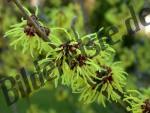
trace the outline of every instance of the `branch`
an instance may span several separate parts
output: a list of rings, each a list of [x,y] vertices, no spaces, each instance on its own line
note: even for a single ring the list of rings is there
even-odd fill
[[[31,23],[34,27],[38,33],[39,35],[40,33],[40,35],[43,40],[43,41],[47,42],[51,42],[50,41],[47,36],[45,32],[43,32],[39,26],[27,13],[24,9],[22,4],[21,4],[19,0],[9,0],[15,3],[18,8],[19,8],[22,13]],[[56,48],[56,46],[52,44],[49,44],[49,46],[53,47],[51,48]]]
[[[50,41],[47,36],[45,32],[43,32],[39,26],[27,13],[24,9],[22,4],[21,4],[19,0],[9,0],[15,3],[16,5],[20,10],[25,17],[29,20],[40,35],[43,40],[43,41],[47,42],[51,42]],[[75,28],[75,25],[77,17],[74,17],[71,24],[71,27],[75,36],[78,41],[80,38]],[[51,81],[57,78],[58,77],[54,77],[49,79],[45,82]],[[120,106],[121,105],[124,109],[125,107],[124,103],[119,102]],[[50,44],[51,47],[54,48],[57,46]],[[83,2],[81,1],[80,1],[82,6],[83,6]]]

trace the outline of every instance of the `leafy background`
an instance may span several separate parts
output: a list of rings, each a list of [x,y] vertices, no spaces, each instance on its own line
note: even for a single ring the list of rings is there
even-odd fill
[[[115,59],[123,61],[124,68],[128,73],[127,89],[145,89],[150,87],[150,50],[149,52],[150,44],[150,39],[149,34],[145,32],[145,28],[141,27],[141,30],[134,35],[127,35],[127,31],[124,21],[131,16],[128,8],[125,2],[127,0],[27,0],[25,1],[21,1],[24,6],[25,6],[33,12],[35,5],[39,5],[39,12],[40,10],[39,18],[49,27],[57,26],[62,27],[68,29],[74,16],[78,17],[76,28],[81,35],[92,32],[97,31],[102,27],[107,28],[112,25],[117,26],[120,32],[113,36],[113,40],[122,39],[121,42],[113,46],[117,52]],[[33,92],[28,98],[20,99],[17,103],[10,107],[6,105],[1,89],[0,92],[0,113],[64,113],[127,113],[126,108],[120,104],[112,103],[108,103],[106,108],[102,107],[102,106],[95,103],[89,105],[85,105],[78,101],[78,94],[72,94],[69,88],[67,88],[64,86],[59,86],[56,90],[52,83],[48,83],[41,89]],[[19,49],[15,50],[8,44],[14,39],[12,38],[4,38],[4,33],[9,29],[11,25],[21,21],[20,19],[21,15],[19,10],[14,4],[10,3],[5,0],[0,0],[0,76],[15,76],[19,71],[19,67],[24,67],[31,72],[33,68],[32,57],[26,54],[21,53]],[[149,4],[149,0],[141,0],[137,2],[136,0],[129,1],[132,3],[138,19],[140,10],[146,5],[144,4]]]

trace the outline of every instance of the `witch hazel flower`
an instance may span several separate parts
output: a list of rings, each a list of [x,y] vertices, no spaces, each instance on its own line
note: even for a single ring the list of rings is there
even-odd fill
[[[52,37],[51,43],[52,42],[57,47],[53,50],[48,52],[45,59],[42,60],[43,63],[53,62],[55,66],[54,70],[58,70],[63,73],[59,74],[57,74],[58,76],[58,78],[54,80],[56,81],[55,83],[57,84],[59,79],[61,79],[61,83],[64,85],[71,86],[74,92],[76,88],[77,90],[77,84],[80,84],[80,82],[78,83],[77,82],[79,78],[82,78],[88,85],[88,81],[93,82],[94,82],[91,76],[94,76],[95,71],[99,68],[97,64],[87,55],[82,53],[81,49],[80,47],[82,42],[77,42],[75,39],[66,29],[62,28],[51,28],[51,32],[50,37]],[[61,32],[61,34],[62,35],[59,35],[58,31],[59,32]],[[54,32],[57,30],[58,32]],[[87,49],[86,52],[88,51]],[[62,32],[63,31],[63,34]]]
[[[12,41],[10,45],[15,47],[15,49],[22,49],[23,54],[24,53],[28,52],[30,53],[33,58],[34,56],[35,51],[36,51],[40,53],[44,50],[48,49],[46,48],[51,48],[48,46],[48,42],[44,42],[41,37],[41,36],[37,31],[32,24],[33,23],[29,20],[25,20],[22,18],[20,23],[13,25],[12,25],[10,30],[6,32],[4,37],[9,37],[14,39],[14,41]],[[36,8],[36,10],[35,14],[32,14],[24,7],[25,10],[35,23],[37,23],[37,24],[42,31],[45,32],[45,33],[48,37],[50,32],[49,28],[44,27],[42,23],[39,21],[37,17],[38,13],[38,8]]]
[[[94,73],[98,66],[96,68],[96,64],[94,64],[94,60],[93,62],[88,56],[82,54],[79,48],[79,43],[74,41],[70,41],[72,42],[63,43],[58,46],[55,50],[48,53],[46,58],[41,61],[41,62],[46,63],[53,61],[55,66],[54,70],[61,70],[62,72],[62,74],[57,74],[59,79],[61,79],[61,83],[64,85],[71,86],[74,92],[75,91],[78,79],[82,79],[81,78],[88,84],[88,80],[89,81],[93,82],[92,78],[90,76],[94,75]],[[58,83],[58,79],[55,79],[56,83]],[[81,83],[79,82],[78,82],[79,84]]]
[[[146,91],[143,91],[142,93],[136,90],[127,90],[127,91],[124,96],[124,101],[128,103],[129,107],[128,105],[127,110],[132,112],[133,113],[150,113],[150,95],[149,91],[147,94]],[[150,91],[150,87],[149,89],[146,89]]]
[[[81,93],[80,100],[84,102],[86,104],[91,103],[95,101],[97,101],[105,107],[106,105],[106,101],[116,101],[116,102],[121,98],[119,94],[119,93],[123,93],[123,89],[125,85],[126,81],[126,74],[121,67],[120,63],[118,62],[114,62],[112,63],[108,63],[102,64],[100,65],[100,69],[95,72],[95,74],[94,78],[92,78],[95,83],[88,82],[90,83],[84,87],[82,92]]]

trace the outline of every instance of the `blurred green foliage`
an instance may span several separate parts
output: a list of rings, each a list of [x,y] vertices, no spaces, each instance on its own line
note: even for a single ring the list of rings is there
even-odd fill
[[[106,28],[112,25],[117,26],[120,32],[113,36],[113,40],[121,39],[122,36],[126,35],[124,39],[119,43],[113,46],[117,52],[116,51],[117,55],[115,56],[116,60],[120,60],[124,63],[124,68],[129,74],[127,84],[127,89],[143,89],[146,95],[150,91],[145,89],[150,87],[150,50],[149,52],[150,44],[150,37],[146,35],[144,31],[140,31],[137,35],[129,36],[128,37],[126,27],[124,21],[131,16],[129,10],[127,6],[123,0],[95,0],[95,4],[93,9],[89,15],[90,21],[90,31],[98,31],[102,27]],[[72,94],[70,90],[66,87],[62,86],[56,89],[54,87],[50,82],[43,88],[34,92],[30,97],[23,99],[19,100],[16,104],[10,107],[6,106],[4,98],[0,89],[0,113],[63,113],[127,113],[126,109],[122,106],[115,103],[111,104],[109,102],[107,108],[104,108],[96,103],[88,105],[84,105],[84,104],[78,101],[78,95]],[[21,49],[14,50],[9,44],[13,39],[3,37],[5,32],[8,30],[11,25],[21,21],[20,18],[20,13],[16,7],[12,4],[5,1],[0,0],[0,76],[14,76],[18,73],[21,67],[25,67],[29,72],[33,72],[34,68],[33,63],[33,59],[29,55],[21,53]],[[76,28],[79,34],[83,35],[86,33],[85,29],[86,25],[84,25],[83,10],[81,6],[78,2],[74,3],[73,1],[69,0],[44,0],[39,6],[39,18],[43,21],[45,25],[52,27],[54,26],[63,27],[69,29],[71,25],[72,20],[76,15],[78,18]],[[137,1],[133,0],[131,2],[133,5],[137,15],[138,15],[140,10],[144,7],[144,0]],[[31,5],[29,0],[22,2],[34,12],[34,7]]]

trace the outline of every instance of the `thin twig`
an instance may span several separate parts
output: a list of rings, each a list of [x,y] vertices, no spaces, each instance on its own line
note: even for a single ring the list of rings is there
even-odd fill
[[[31,21],[33,25],[37,31],[41,36],[44,41],[49,42],[50,41],[44,32],[42,32],[38,25],[34,22],[34,21],[27,13],[24,9],[22,5],[19,0],[12,0],[20,10],[25,17],[30,21]]]
[[[47,36],[45,32],[43,32],[39,26],[27,13],[23,7],[23,6],[20,2],[19,0],[10,0],[15,3],[18,8],[19,8],[22,13],[32,24],[36,30],[40,35],[43,40],[43,41],[48,42],[50,42],[50,41]],[[49,46],[53,47],[51,48],[56,48],[56,46],[50,43],[49,44]]]
[[[24,9],[22,5],[19,0],[10,0],[13,1],[23,14],[29,21],[31,21],[32,24],[40,35],[42,39],[46,42],[50,42],[50,41],[47,36],[46,33],[41,30],[41,27],[40,29],[38,24],[37,26],[37,24],[27,13]],[[76,30],[75,29],[75,25],[77,17],[76,17],[72,20],[71,27],[77,40],[81,39],[80,38]],[[85,25],[87,25],[87,17],[85,14],[84,17],[86,21],[85,20]],[[119,102],[120,105],[124,108],[125,108],[125,105],[123,103]],[[50,79],[45,82],[50,81],[55,79],[58,77],[54,77]],[[83,8],[83,2],[80,0],[80,3],[81,7]],[[55,46],[53,45],[49,45],[53,47]],[[82,8],[83,11],[84,13],[84,8],[83,10]],[[87,31],[89,31],[88,28]]]

